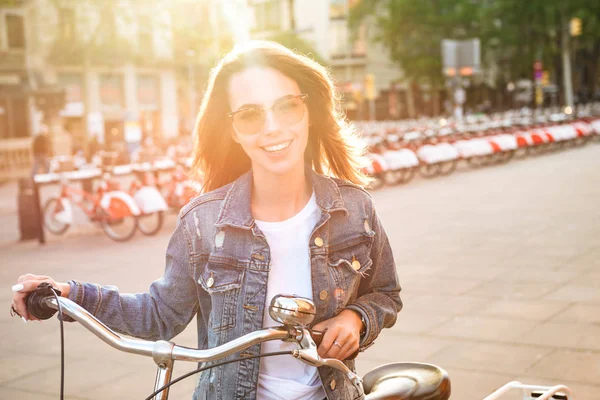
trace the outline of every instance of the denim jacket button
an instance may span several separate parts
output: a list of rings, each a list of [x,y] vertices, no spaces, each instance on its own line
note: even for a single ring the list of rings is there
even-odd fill
[[[211,288],[214,284],[214,278],[211,276],[207,279],[206,283],[207,287]]]
[[[361,265],[359,261],[355,259],[354,261],[353,259],[351,266],[352,264],[352,268],[356,271],[358,271],[361,267]]]
[[[322,247],[324,243],[322,238],[320,237],[316,237],[314,241],[315,245],[319,247]]]
[[[320,300],[324,300],[323,301],[327,299],[328,295],[328,294],[326,290],[322,290],[319,294],[319,296]]]
[[[330,385],[329,385],[332,391],[334,391],[336,387],[336,382],[334,378],[330,383]]]

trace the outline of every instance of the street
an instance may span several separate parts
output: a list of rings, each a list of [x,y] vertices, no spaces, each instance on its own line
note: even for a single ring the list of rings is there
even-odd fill
[[[531,384],[565,384],[573,389],[578,400],[592,400],[600,397],[600,217],[600,143],[590,143],[583,147],[509,162],[504,165],[478,169],[461,168],[455,175],[431,180],[417,179],[405,186],[389,187],[372,193],[394,251],[405,306],[393,328],[384,330],[374,345],[358,357],[358,370],[362,374],[383,363],[406,361],[430,362],[447,370],[452,381],[453,400],[479,400],[512,379]],[[175,215],[170,215],[161,233],[155,237],[136,236],[128,243],[114,243],[94,226],[76,227],[61,238],[47,234],[47,245],[18,242],[15,183],[0,185],[0,306],[1,352],[0,399],[57,399],[60,385],[60,340],[58,319],[26,323],[9,315],[11,288],[19,275],[29,272],[48,275],[59,281],[71,279],[116,285],[124,292],[142,292],[163,272],[165,248],[175,225]],[[155,374],[153,360],[116,351],[76,324],[65,324],[65,388],[68,399],[143,399],[152,392]],[[170,399],[190,399],[196,378],[190,378],[172,388]],[[195,321],[173,341],[193,348],[196,344]],[[195,367],[181,364],[175,365],[175,378]],[[519,398],[517,391],[506,399]],[[46,187],[44,196],[53,190]]]

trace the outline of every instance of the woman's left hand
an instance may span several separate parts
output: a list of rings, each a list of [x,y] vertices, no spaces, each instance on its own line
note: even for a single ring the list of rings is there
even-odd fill
[[[341,360],[345,359],[359,349],[360,333],[363,325],[360,317],[358,313],[348,309],[344,309],[337,316],[319,323],[312,328],[313,330],[322,331],[326,330],[322,341],[318,348],[318,352],[321,357],[328,358],[335,358]]]

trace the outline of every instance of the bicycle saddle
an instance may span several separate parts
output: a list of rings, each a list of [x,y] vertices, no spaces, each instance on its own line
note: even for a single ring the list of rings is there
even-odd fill
[[[431,364],[408,362],[410,363],[394,363],[381,366],[376,368],[365,375],[363,380],[363,384],[366,395],[366,400],[448,400],[451,393],[451,387],[448,375],[443,369]]]

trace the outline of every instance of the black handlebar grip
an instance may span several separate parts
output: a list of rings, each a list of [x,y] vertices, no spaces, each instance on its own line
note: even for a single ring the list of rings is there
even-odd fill
[[[46,320],[52,317],[57,311],[47,306],[44,300],[49,297],[54,298],[53,290],[56,291],[58,296],[60,296],[60,291],[52,288],[51,284],[44,282],[39,285],[37,289],[29,294],[26,299],[27,309],[30,314],[41,320]]]

